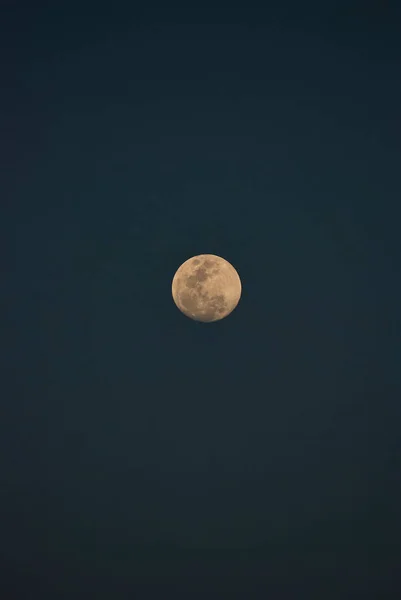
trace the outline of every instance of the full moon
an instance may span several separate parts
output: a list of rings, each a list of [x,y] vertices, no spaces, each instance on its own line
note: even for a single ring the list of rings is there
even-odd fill
[[[202,254],[189,259],[179,267],[172,281],[172,293],[174,302],[182,313],[193,320],[205,322],[213,322],[223,319],[233,311],[239,302],[242,290],[241,281],[235,268],[226,260],[218,256],[210,254]]]

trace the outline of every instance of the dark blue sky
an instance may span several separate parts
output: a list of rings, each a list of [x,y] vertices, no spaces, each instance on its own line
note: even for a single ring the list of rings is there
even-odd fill
[[[9,2],[0,28],[5,50],[1,118],[4,125],[0,147],[4,169],[2,204],[4,343],[0,430],[2,598],[150,598],[183,592],[189,598],[349,599],[396,598],[401,560],[400,479],[401,318],[400,159],[401,58],[397,9],[389,2],[288,3],[250,15],[235,9],[152,10],[80,8]],[[244,288],[239,306],[226,320],[211,324],[196,324],[179,313],[171,298],[171,280],[180,263],[198,253],[220,254],[237,268]]]

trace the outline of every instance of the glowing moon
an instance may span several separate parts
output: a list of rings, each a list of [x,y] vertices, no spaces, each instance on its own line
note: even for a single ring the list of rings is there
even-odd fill
[[[172,293],[175,304],[183,314],[192,319],[204,322],[211,322],[223,319],[233,311],[239,302],[242,290],[241,281],[237,272],[229,262],[219,256],[208,254],[202,254],[189,259],[181,265],[175,274],[172,284]]]

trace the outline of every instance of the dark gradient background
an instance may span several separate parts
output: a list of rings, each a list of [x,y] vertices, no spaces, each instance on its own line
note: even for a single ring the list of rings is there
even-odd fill
[[[203,6],[128,8],[8,1],[2,4],[1,207],[3,342],[0,436],[1,599],[162,598],[385,599],[399,597],[401,554],[400,481],[401,449],[401,214],[400,123],[401,93],[400,10],[390,2],[289,2],[245,14],[236,8]],[[171,279],[180,264],[198,252],[222,255],[236,267],[244,284],[241,302],[229,318],[214,324],[196,324],[178,312],[171,298]]]

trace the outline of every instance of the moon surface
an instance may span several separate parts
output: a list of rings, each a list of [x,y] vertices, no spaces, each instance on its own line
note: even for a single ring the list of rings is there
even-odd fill
[[[204,322],[213,322],[223,319],[233,311],[239,302],[242,290],[241,281],[235,268],[226,260],[218,256],[210,254],[202,254],[189,259],[179,267],[172,281],[172,293],[175,304],[184,315],[194,320]]]

